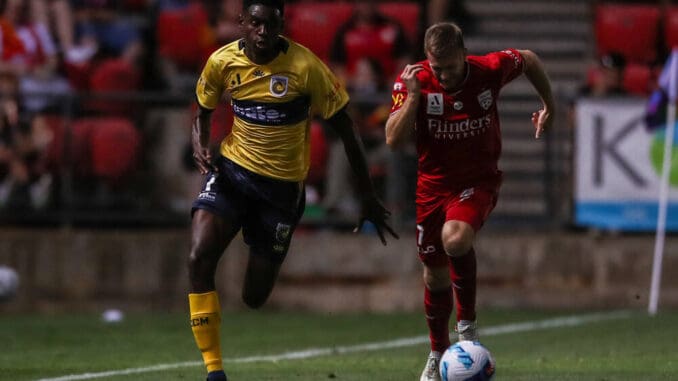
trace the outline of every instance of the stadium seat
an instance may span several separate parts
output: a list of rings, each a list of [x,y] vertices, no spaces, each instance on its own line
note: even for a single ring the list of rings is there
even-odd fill
[[[183,8],[164,10],[160,12],[157,23],[156,34],[159,55],[174,62],[180,69],[193,70],[200,69],[209,55],[215,48],[215,39],[208,22],[208,17],[206,11],[200,3],[194,2]]]
[[[50,171],[56,172],[69,169],[75,177],[84,176],[88,176],[91,174],[90,145],[89,143],[92,129],[91,123],[66,119],[59,115],[45,115],[44,120],[48,127],[52,132],[53,136],[46,153],[47,157],[47,165]]]
[[[141,74],[139,70],[124,60],[120,59],[109,59],[97,65],[93,70],[90,79],[90,84],[89,89],[94,93],[103,93],[130,92],[140,89]],[[100,98],[96,98],[86,101],[86,110],[103,114],[119,116],[130,115],[134,112],[134,103],[129,101],[124,101],[120,99]]]
[[[653,85],[652,71],[649,65],[630,63],[632,64],[627,65],[624,71],[624,87],[629,94],[642,95],[647,95],[651,92]]]
[[[326,172],[327,160],[329,147],[325,135],[322,124],[314,119],[310,126],[310,166],[307,180],[308,184],[317,185],[324,183]]]
[[[655,5],[629,4],[601,4],[596,7],[595,22],[595,29],[598,54],[601,55],[616,51],[624,55],[628,62],[645,63],[653,63],[657,57],[657,48],[659,41],[660,9]]]
[[[416,2],[401,2],[387,2],[379,4],[379,10],[387,16],[399,22],[402,26],[411,44],[415,44],[417,41],[419,33],[420,15],[420,5]]]
[[[332,2],[304,2],[296,4],[291,4],[286,7],[286,34],[292,39],[308,48],[324,61],[328,63],[329,57],[329,50],[335,35],[339,26],[350,18],[352,10],[352,4],[344,1]]]
[[[665,44],[667,49],[678,48],[678,6],[671,6],[666,8],[664,23],[665,37]]]
[[[129,120],[122,118],[92,118],[84,121],[90,124],[91,132],[90,139],[92,171],[93,175],[106,181],[110,184],[115,185],[134,171],[138,161],[141,145],[141,134]]]

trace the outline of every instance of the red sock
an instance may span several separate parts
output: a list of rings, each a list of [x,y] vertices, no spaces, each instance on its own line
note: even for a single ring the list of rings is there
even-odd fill
[[[449,321],[452,310],[452,292],[450,287],[442,290],[431,291],[425,286],[425,299],[424,299],[426,319],[429,330],[429,334],[432,350],[442,353],[450,346],[449,333]]]
[[[476,296],[476,258],[474,249],[472,247],[467,254],[457,257],[450,257],[450,274],[456,302],[456,313],[457,321],[462,320],[475,320],[476,316],[475,306]]]

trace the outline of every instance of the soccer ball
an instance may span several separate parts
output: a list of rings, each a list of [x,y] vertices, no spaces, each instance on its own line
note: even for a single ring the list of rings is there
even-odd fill
[[[19,279],[18,275],[15,270],[9,267],[4,266],[0,266],[0,301],[5,301],[11,299],[15,294],[18,288],[19,284]]]
[[[495,372],[495,362],[490,353],[479,341],[461,341],[454,344],[447,349],[441,358],[440,365],[440,374],[443,381],[484,381],[491,380]]]

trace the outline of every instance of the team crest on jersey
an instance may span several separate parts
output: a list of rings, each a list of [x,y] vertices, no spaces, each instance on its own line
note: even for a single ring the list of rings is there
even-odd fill
[[[275,231],[276,240],[281,243],[283,243],[287,241],[289,237],[291,230],[291,226],[287,224],[279,223],[278,223],[276,227],[276,233]]]
[[[443,102],[443,97],[442,93],[429,93],[427,100],[427,114],[434,115],[443,115],[443,109],[444,111]]]
[[[487,110],[492,106],[493,100],[493,99],[491,91],[489,89],[484,91],[478,95],[478,99],[479,103],[483,109]]]
[[[270,83],[270,91],[273,96],[278,97],[282,97],[287,93],[288,89],[288,78],[284,76],[272,76]]]

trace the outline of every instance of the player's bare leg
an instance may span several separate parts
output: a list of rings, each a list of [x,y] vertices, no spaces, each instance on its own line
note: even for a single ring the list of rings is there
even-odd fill
[[[249,307],[255,309],[261,307],[269,297],[276,281],[282,263],[274,262],[262,255],[250,254],[244,281],[242,292],[242,299]]]
[[[449,220],[443,227],[442,236],[443,246],[450,260],[450,275],[456,300],[456,330],[459,335],[459,340],[469,340],[474,341],[478,340],[478,336],[476,324],[475,302],[476,298],[476,261],[475,252],[472,246],[475,235],[473,227],[466,222],[454,220]]]
[[[196,344],[201,351],[208,374],[207,381],[227,381],[226,375],[223,370],[219,338],[221,313],[218,296],[215,290],[215,282],[214,278],[218,262],[223,252],[238,230],[236,225],[204,210],[197,210],[193,217],[191,246],[188,265],[191,291],[189,298],[191,325]]]

